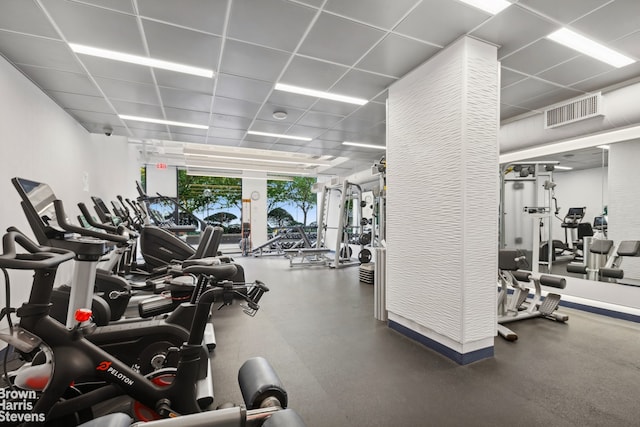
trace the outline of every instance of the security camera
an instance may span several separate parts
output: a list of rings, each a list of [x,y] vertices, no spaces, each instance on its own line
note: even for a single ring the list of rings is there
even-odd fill
[[[105,127],[103,130],[105,135],[107,136],[111,136],[113,132],[113,129],[110,127]]]

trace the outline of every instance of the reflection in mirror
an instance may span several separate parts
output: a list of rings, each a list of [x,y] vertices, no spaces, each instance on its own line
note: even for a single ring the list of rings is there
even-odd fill
[[[574,275],[567,272],[567,264],[572,263],[585,263],[585,239],[588,243],[591,238],[606,238],[607,204],[608,149],[593,147],[527,159],[501,167],[503,185],[500,238],[501,247],[524,250],[532,270],[564,275]]]

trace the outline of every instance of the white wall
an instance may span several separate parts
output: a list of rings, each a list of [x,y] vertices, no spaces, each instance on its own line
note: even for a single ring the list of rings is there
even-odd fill
[[[557,185],[555,189],[555,193],[560,209],[559,217],[564,218],[570,207],[587,207],[584,221],[593,224],[594,217],[602,215],[603,207],[608,204],[608,171],[606,167],[604,168],[596,168],[581,170],[554,173],[554,181]],[[554,239],[565,241],[564,229],[561,226],[561,220],[554,221],[553,233]]]
[[[170,166],[165,169],[159,169],[154,166],[156,165],[148,165],[146,171],[146,192],[149,197],[155,197],[159,193],[164,196],[169,197],[177,197],[177,168],[174,166]]]
[[[387,183],[387,305],[390,319],[461,354],[492,348],[496,327],[495,285],[496,281],[498,228],[497,216],[499,199],[498,152],[499,65],[496,59],[496,48],[469,38],[463,38],[440,53],[390,87],[388,104]],[[424,233],[407,232],[407,224],[424,224]]]
[[[4,197],[0,207],[0,227],[3,232],[9,226],[17,226],[29,236],[33,236],[20,205],[20,198],[9,180],[16,176],[48,183],[59,198],[64,201],[68,216],[74,217],[79,213],[76,204],[80,202],[90,203],[90,196],[95,195],[101,197],[106,201],[114,199],[117,194],[129,197],[136,196],[134,179],[139,179],[139,169],[134,151],[123,137],[90,134],[70,116],[12,66],[0,57],[0,193]],[[12,272],[12,304],[16,305],[25,300],[29,293],[31,274]],[[71,265],[60,270],[59,279],[69,279]],[[4,292],[0,292],[0,304],[4,305]],[[88,181],[88,188],[83,184]]]
[[[638,167],[640,159],[640,141],[631,141],[617,144],[612,144],[609,151],[609,183],[608,187],[609,197],[609,238],[617,242],[624,240],[640,240],[640,168]],[[626,278],[640,279],[640,259],[625,258],[622,265]]]

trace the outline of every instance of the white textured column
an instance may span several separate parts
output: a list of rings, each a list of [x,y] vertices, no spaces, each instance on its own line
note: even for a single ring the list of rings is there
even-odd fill
[[[493,356],[493,341],[496,331],[496,295],[499,191],[498,152],[499,65],[495,47],[465,36],[404,77],[390,88],[388,105],[387,180],[387,307],[389,311],[389,326],[463,364]]]

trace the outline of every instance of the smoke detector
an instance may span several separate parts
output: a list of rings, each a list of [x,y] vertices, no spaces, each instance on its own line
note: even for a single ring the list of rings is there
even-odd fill
[[[273,117],[278,120],[282,120],[286,119],[288,115],[287,114],[285,111],[276,111],[273,113]]]

